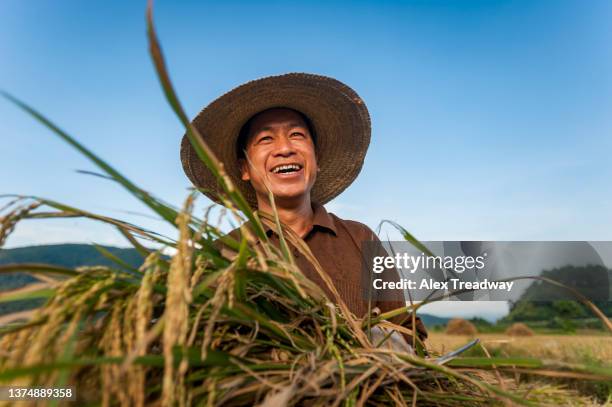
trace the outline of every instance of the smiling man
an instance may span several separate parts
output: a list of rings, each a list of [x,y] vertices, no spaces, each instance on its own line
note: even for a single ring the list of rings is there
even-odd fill
[[[232,90],[211,103],[194,119],[193,124],[224,164],[227,172],[252,206],[265,213],[273,213],[268,191],[272,191],[280,221],[304,240],[333,283],[345,303],[356,316],[362,317],[368,312],[368,303],[364,294],[369,289],[362,280],[363,243],[379,240],[367,225],[351,220],[344,220],[327,211],[323,206],[349,186],[360,172],[370,140],[370,119],[366,106],[354,90],[332,78],[311,74],[293,73],[255,80]],[[218,186],[214,177],[199,160],[188,139],[184,136],[181,151],[181,158],[186,175],[206,195],[217,202]],[[329,298],[334,298],[330,291],[311,263],[293,247],[293,256],[302,272],[326,292]],[[378,297],[374,305],[382,312],[406,306],[402,294],[391,293],[383,298]],[[422,340],[427,336],[424,326],[417,317],[416,331]],[[278,237],[271,228],[267,228],[268,237],[273,244],[278,244]],[[410,328],[412,319],[403,317],[393,320]],[[397,272],[393,270],[394,275],[386,279],[398,278]]]

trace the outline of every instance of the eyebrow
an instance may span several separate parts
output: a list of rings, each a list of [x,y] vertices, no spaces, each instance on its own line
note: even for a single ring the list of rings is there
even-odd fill
[[[306,129],[308,128],[308,126],[304,124],[300,124],[296,122],[291,122],[293,123],[288,123],[290,124],[286,127],[293,128],[298,127]],[[258,134],[260,132],[267,131],[271,131],[274,129],[271,127],[267,126],[258,130]]]

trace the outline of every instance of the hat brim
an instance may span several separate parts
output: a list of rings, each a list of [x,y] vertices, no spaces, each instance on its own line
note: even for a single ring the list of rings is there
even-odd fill
[[[370,141],[371,127],[369,113],[363,101],[353,89],[333,78],[305,73],[292,73],[283,75],[263,78],[246,83],[221,96],[206,107],[196,116],[192,123],[212,150],[223,163],[228,174],[253,207],[257,206],[255,192],[249,183],[241,180],[236,147],[240,130],[249,119],[261,111],[277,107],[291,108],[305,114],[311,122],[317,137],[316,159],[320,169],[311,193],[311,200],[320,204],[325,204],[345,190],[354,180],[360,172]],[[217,180],[198,157],[187,136],[183,136],[181,147],[181,159],[184,170],[191,182],[213,201],[219,202],[218,194],[220,190]]]

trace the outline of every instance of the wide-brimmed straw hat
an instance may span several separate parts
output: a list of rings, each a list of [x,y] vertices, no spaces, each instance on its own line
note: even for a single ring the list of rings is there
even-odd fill
[[[309,119],[316,135],[316,159],[320,169],[311,193],[311,200],[320,204],[324,204],[334,198],[349,186],[360,172],[370,141],[371,128],[369,113],[363,101],[353,89],[333,78],[305,73],[290,73],[285,75],[267,77],[246,83],[226,93],[205,107],[195,118],[192,123],[225,166],[226,171],[251,205],[256,206],[255,192],[250,183],[241,180],[236,145],[241,129],[249,119],[258,113],[271,108],[285,107],[299,111]],[[184,135],[181,145],[181,159],[184,170],[191,182],[210,198],[217,202],[218,181],[199,159],[188,138]]]

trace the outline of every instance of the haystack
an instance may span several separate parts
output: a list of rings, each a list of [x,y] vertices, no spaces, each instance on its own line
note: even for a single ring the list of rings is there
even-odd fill
[[[510,326],[506,331],[506,334],[510,336],[532,336],[535,334],[534,333],[526,324],[518,322],[520,323],[515,323]]]
[[[467,335],[472,336],[478,333],[478,332],[474,324],[464,319],[457,318],[449,321],[446,328],[446,333],[452,335]]]

